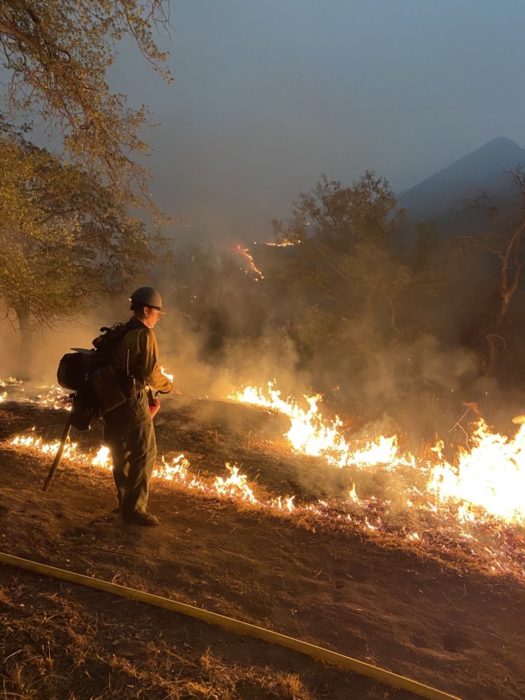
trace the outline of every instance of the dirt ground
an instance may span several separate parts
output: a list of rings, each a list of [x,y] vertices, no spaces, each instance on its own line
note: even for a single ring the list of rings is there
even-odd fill
[[[399,673],[470,700],[516,700],[525,698],[525,588],[517,578],[488,575],[473,565],[438,559],[379,537],[367,537],[362,531],[310,524],[230,501],[189,492],[162,480],[153,480],[150,510],[161,518],[161,526],[150,529],[124,525],[112,510],[116,504],[110,472],[62,465],[49,492],[40,490],[51,460],[7,447],[8,437],[34,427],[48,438],[60,436],[65,413],[7,402],[0,409],[0,550],[169,597],[300,638]],[[407,700],[415,696],[320,663],[299,654],[181,616],[0,565],[0,698],[207,698],[372,699]],[[224,461],[234,459],[269,492],[309,494],[294,478],[298,469],[315,470],[315,463],[270,449],[270,440],[281,432],[281,418],[244,408],[203,402],[176,406],[158,416],[159,453],[182,450],[199,473],[212,475],[223,470]],[[99,430],[78,437],[86,448],[100,443]]]

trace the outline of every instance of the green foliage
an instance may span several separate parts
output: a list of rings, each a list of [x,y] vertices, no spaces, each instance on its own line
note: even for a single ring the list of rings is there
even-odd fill
[[[77,313],[102,295],[120,291],[137,270],[152,262],[161,251],[161,239],[146,236],[144,225],[138,220],[128,215],[124,206],[114,195],[111,187],[103,185],[89,173],[77,166],[63,163],[54,155],[29,143],[24,137],[4,126],[0,146],[0,294],[7,310],[21,318],[41,324],[52,325],[55,320]]]
[[[107,70],[114,61],[116,44],[126,36],[131,36],[144,56],[165,78],[170,76],[162,66],[167,56],[159,50],[152,36],[152,25],[167,24],[167,3],[163,0],[35,0],[3,0],[0,4],[0,50],[3,54],[3,66],[10,77],[7,99],[12,114],[17,115],[38,111],[48,125],[56,126],[63,137],[65,147],[72,156],[107,179],[115,188],[115,194],[134,199],[136,192],[145,188],[145,172],[132,160],[133,154],[146,148],[139,134],[147,119],[145,107],[134,110],[128,107],[124,95],[110,92],[106,79]]]
[[[286,271],[291,291],[309,303],[315,303],[339,314],[357,315],[370,312],[372,303],[391,305],[400,291],[410,282],[411,274],[407,267],[396,261],[389,246],[389,238],[401,223],[402,213],[387,181],[368,170],[361,179],[349,187],[343,187],[340,182],[322,177],[311,192],[302,194],[294,205],[292,218],[288,225],[274,226],[280,240],[288,239],[297,243],[297,254],[291,258]]]
[[[282,225],[273,226],[280,235],[287,235],[292,242],[303,242],[307,237],[319,239],[338,249],[350,249],[354,244],[366,241],[379,243],[387,241],[391,234],[401,224],[403,212],[397,208],[397,200],[385,178],[378,177],[371,171],[367,171],[353,186],[343,187],[339,181],[329,180],[323,175],[310,192],[301,194],[298,201],[294,203],[292,219],[286,230]]]
[[[0,63],[8,81],[3,100],[12,122],[39,113],[55,144],[61,137],[62,159],[27,142],[23,129],[17,133],[0,118],[0,297],[9,315],[15,315],[27,350],[32,326],[53,324],[58,318],[74,315],[105,293],[119,292],[130,278],[159,254],[161,243],[159,235],[147,236],[142,222],[128,213],[145,206],[158,221],[161,216],[147,192],[148,173],[134,158],[146,148],[140,134],[147,120],[146,108],[130,109],[125,96],[109,90],[106,73],[114,61],[118,43],[127,36],[132,38],[145,58],[167,80],[170,76],[163,67],[166,57],[154,42],[152,28],[168,24],[167,0],[3,0],[0,4]]]

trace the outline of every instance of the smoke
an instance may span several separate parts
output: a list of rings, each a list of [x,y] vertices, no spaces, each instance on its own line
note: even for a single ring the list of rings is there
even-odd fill
[[[123,295],[122,299],[107,299],[98,307],[85,314],[72,318],[64,317],[50,318],[49,326],[34,326],[29,341],[29,347],[24,347],[24,340],[16,324],[4,319],[0,324],[0,377],[15,376],[40,384],[55,384],[57,367],[61,356],[73,348],[92,348],[92,339],[99,335],[99,329],[103,326],[108,326],[119,320],[126,320],[130,316],[128,296]]]
[[[2,321],[1,326],[0,352],[2,359],[0,366],[0,377],[15,376],[31,380],[40,384],[56,384],[56,371],[60,357],[72,347],[90,347],[92,338],[97,334],[92,331],[93,326],[88,319],[79,319],[65,327],[61,326],[57,328],[35,328],[31,335],[31,345],[27,353],[22,346],[22,338],[20,332],[7,320]],[[25,356],[23,366],[21,364],[21,355]]]
[[[298,358],[297,351],[291,339],[283,329],[269,329],[257,337],[237,338],[221,337],[219,348],[210,349],[210,328],[207,324],[195,329],[195,322],[178,309],[174,309],[162,321],[156,330],[161,350],[161,361],[169,371],[174,373],[176,390],[190,397],[223,399],[246,385],[266,386],[271,380],[287,395],[303,394],[309,383],[308,374],[297,369]],[[227,313],[235,315],[235,309],[229,308]]]
[[[173,283],[173,275],[159,273],[158,285],[167,299],[167,313],[156,328],[160,349],[160,363],[175,376],[175,390],[190,400],[195,398],[224,399],[248,384],[265,388],[270,380],[285,398],[322,393],[322,410],[329,416],[339,413],[353,435],[359,438],[396,432],[407,436],[411,446],[447,433],[464,411],[463,401],[478,401],[482,414],[499,426],[509,423],[512,414],[521,412],[523,393],[518,386],[514,391],[502,390],[495,379],[479,378],[479,362],[475,354],[461,346],[444,342],[430,333],[421,333],[408,338],[402,336],[383,347],[377,340],[377,328],[374,319],[343,320],[337,325],[336,342],[321,333],[305,354],[295,327],[304,327],[308,319],[308,307],[302,299],[280,298],[266,290],[262,298],[257,283],[242,273],[234,280],[229,275],[231,263],[225,262],[215,273],[204,280],[205,295],[198,289],[198,303],[194,309],[184,301],[194,294],[184,296]],[[59,358],[72,347],[90,347],[101,326],[127,320],[130,316],[128,297],[124,295],[85,316],[52,329],[34,330],[29,376],[40,383],[55,383]],[[4,319],[0,344],[2,376],[19,374],[20,334]],[[323,326],[314,313],[314,330]],[[295,325],[281,321],[281,316],[293,319]]]
[[[238,256],[225,250],[197,247],[176,251],[177,270],[159,271],[158,283],[167,300],[168,312],[157,328],[160,343],[162,363],[174,374],[177,390],[186,396],[222,399],[246,385],[264,387],[272,380],[285,398],[322,393],[327,415],[338,413],[353,431],[372,432],[376,427],[374,421],[381,420],[391,431],[406,435],[412,446],[446,433],[464,411],[463,402],[478,402],[482,410],[492,411],[493,406],[505,402],[497,380],[480,379],[480,363],[478,355],[457,341],[464,309],[460,302],[453,305],[447,294],[431,307],[425,307],[423,321],[415,316],[410,330],[391,333],[389,315],[336,316],[303,293],[290,294],[290,287],[283,287],[276,272],[294,254],[293,248],[276,249],[258,245],[254,251],[256,263],[263,269],[266,279],[257,281]],[[443,310],[449,308],[446,329]],[[352,301],[349,297],[347,309],[352,310]]]
[[[454,446],[461,444],[477,416],[475,408],[465,407],[464,402],[476,402],[488,422],[505,432],[512,428],[510,420],[524,405],[522,389],[503,390],[496,379],[480,378],[479,360],[473,352],[452,341],[453,331],[440,337],[428,331],[387,333],[389,318],[361,316],[336,317],[314,302],[300,295],[284,294],[270,268],[264,282],[257,282],[236,255],[211,251],[179,251],[176,269],[157,269],[154,282],[165,299],[166,312],[157,327],[161,364],[175,376],[176,406],[200,400],[200,418],[220,421],[240,437],[252,427],[276,438],[286,432],[286,422],[271,421],[246,409],[226,410],[221,402],[247,384],[264,388],[272,380],[283,396],[302,400],[302,396],[322,393],[321,412],[329,419],[337,413],[343,420],[345,439],[357,447],[380,435],[400,435],[400,448],[416,453],[440,436]],[[355,482],[359,495],[380,494],[402,509],[405,476],[363,470],[330,468],[320,460],[283,458],[283,472],[297,491],[309,497],[342,494]],[[66,322],[53,331],[46,329],[34,332],[30,376],[42,383],[54,383],[59,358],[72,347],[89,347],[101,326],[129,319],[129,304],[126,294],[78,319]],[[1,345],[3,377],[17,372],[20,336],[4,321]],[[290,249],[271,250],[272,255],[290,255]],[[442,321],[442,309],[437,307],[436,314]],[[453,313],[449,325],[457,323]]]
[[[426,493],[425,472],[407,466],[390,470],[388,464],[371,468],[351,466],[341,469],[327,464],[323,458],[308,458],[280,452],[281,437],[289,427],[284,416],[270,416],[262,411],[224,402],[227,396],[247,385],[263,387],[272,379],[284,398],[323,393],[320,410],[328,419],[337,413],[342,417],[344,437],[355,450],[381,435],[400,435],[399,451],[410,450],[422,463],[439,435],[451,446],[450,460],[459,444],[466,445],[471,424],[477,420],[476,407],[465,407],[464,401],[476,402],[487,421],[503,433],[512,432],[511,418],[525,405],[523,393],[518,386],[513,392],[503,390],[495,379],[480,378],[478,358],[462,346],[448,343],[430,333],[398,334],[390,344],[378,343],[377,318],[344,319],[338,324],[335,344],[322,334],[312,346],[313,354],[306,355],[291,324],[279,322],[282,314],[302,324],[308,316],[304,299],[280,299],[247,276],[228,277],[229,263],[223,262],[216,273],[202,280],[207,291],[191,286],[186,294],[179,278],[173,285],[173,272],[158,275],[157,283],[166,300],[167,312],[157,327],[161,363],[175,378],[176,397],[171,399],[175,411],[189,403],[191,410],[179,413],[193,430],[211,423],[228,434],[222,449],[247,456],[247,434],[253,432],[255,439],[275,441],[268,457],[250,457],[257,465],[257,479],[261,485],[308,501],[323,498],[344,499],[354,487],[361,502],[388,503],[388,512],[380,516],[391,524],[417,524],[418,511],[409,507],[415,489]],[[30,375],[43,384],[54,383],[59,358],[72,347],[89,347],[101,326],[128,319],[131,312],[126,294],[83,317],[66,323],[56,330],[35,331]],[[1,377],[14,374],[19,353],[19,335],[4,321],[0,351],[2,355]],[[172,431],[170,411],[163,412],[161,429]],[[194,290],[201,302],[195,310],[185,302],[194,298]],[[322,326],[323,314],[313,313],[314,327]],[[255,316],[258,320],[253,333],[246,333]],[[264,314],[260,314],[261,293],[265,293]]]

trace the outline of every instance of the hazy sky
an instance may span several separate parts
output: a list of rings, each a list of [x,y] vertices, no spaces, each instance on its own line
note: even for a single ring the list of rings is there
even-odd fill
[[[152,147],[153,192],[168,213],[184,217],[196,237],[254,240],[270,238],[272,217],[286,217],[297,193],[310,189],[322,173],[350,185],[367,167],[388,178],[396,192],[402,191],[494,137],[503,135],[525,145],[525,83],[524,0],[224,0],[172,0],[171,37],[160,42],[171,51],[170,66],[176,82],[168,87],[155,77],[136,53],[123,49],[113,84],[130,95],[132,103],[147,103],[158,126],[146,135]]]

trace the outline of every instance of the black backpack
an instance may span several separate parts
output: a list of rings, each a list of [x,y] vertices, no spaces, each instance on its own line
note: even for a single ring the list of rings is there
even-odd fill
[[[120,376],[111,363],[111,349],[122,339],[129,329],[128,324],[118,323],[111,327],[101,327],[101,334],[92,341],[94,349],[72,348],[73,352],[67,353],[61,358],[57,371],[57,379],[60,386],[74,392],[71,414],[71,424],[79,430],[88,430],[99,416],[123,403],[129,395],[131,387],[129,375]]]

